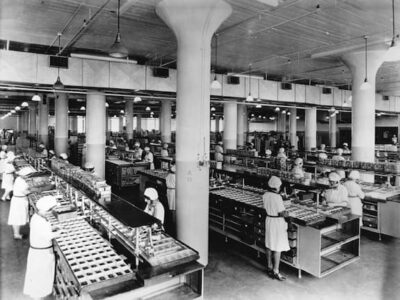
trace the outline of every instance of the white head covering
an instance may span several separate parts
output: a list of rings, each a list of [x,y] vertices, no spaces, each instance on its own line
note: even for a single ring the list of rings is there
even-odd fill
[[[272,151],[269,149],[268,148],[265,152],[266,155],[272,155]]]
[[[14,168],[13,164],[9,163],[7,163],[4,168],[4,173],[10,174],[11,173],[15,172],[15,168]]]
[[[328,178],[330,181],[339,182],[340,180],[341,179],[339,174],[335,172],[331,172],[328,177]]]
[[[303,159],[301,158],[296,158],[294,162],[294,164],[298,166],[302,166],[303,164]]]
[[[17,172],[19,176],[26,176],[30,174],[35,172],[35,170],[33,168],[29,167],[25,167],[21,169]]]
[[[219,145],[223,146],[221,145],[223,145],[223,141],[219,141],[218,144]]]
[[[2,145],[1,148],[1,150],[6,151],[7,149],[7,145]]]
[[[278,191],[279,189],[282,184],[282,183],[281,179],[275,176],[273,176],[269,179],[268,184],[269,187]]]
[[[146,151],[150,151],[150,148],[146,146],[144,149]]]
[[[285,149],[283,148],[279,148],[279,152],[278,150],[279,153],[284,153],[285,151]]]
[[[8,153],[7,151],[7,159],[10,161],[14,160],[15,156],[15,155],[13,151],[9,151]]]
[[[176,166],[175,165],[171,165],[170,167],[170,171],[174,173],[176,172]]]
[[[338,148],[337,151],[337,152],[338,155],[342,155],[343,153],[343,149],[342,148]]]
[[[40,144],[39,147],[40,148],[44,149],[45,147],[45,145],[44,144]]]
[[[345,175],[345,171],[341,169],[337,169],[336,172],[340,177],[340,179],[344,179],[346,176]]]
[[[163,145],[163,149],[168,149],[168,143],[164,143]]]
[[[348,144],[349,143],[345,142],[344,141],[343,146],[348,146]]]
[[[60,155],[60,159],[61,158],[65,160],[69,159],[68,158],[68,155],[65,153],[61,153]]]
[[[47,195],[49,196],[45,196],[39,199],[36,204],[37,209],[42,212],[47,212],[59,204],[54,196]]]
[[[55,154],[54,150],[49,150],[49,153],[53,155],[55,155]]]
[[[352,170],[348,176],[348,178],[354,180],[358,180],[360,178],[360,174],[359,171],[355,170]]]
[[[140,147],[140,143],[139,142],[135,142],[134,146],[136,147]]]
[[[144,193],[144,196],[148,197],[150,200],[154,200],[153,201],[158,199],[158,193],[156,189],[152,188],[147,188]]]
[[[0,154],[0,159],[5,159],[7,156],[7,154],[3,151],[1,151]]]

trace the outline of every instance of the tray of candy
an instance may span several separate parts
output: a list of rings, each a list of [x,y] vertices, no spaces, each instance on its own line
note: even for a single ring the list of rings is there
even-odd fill
[[[60,222],[57,224],[67,231],[56,239],[60,262],[64,269],[68,269],[69,273],[70,279],[76,283],[79,291],[92,291],[132,279],[134,274],[130,268],[114,250],[107,241],[105,241],[84,219],[77,219]]]

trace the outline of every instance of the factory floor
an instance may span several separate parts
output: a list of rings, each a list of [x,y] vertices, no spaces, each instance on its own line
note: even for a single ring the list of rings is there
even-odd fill
[[[382,299],[387,300],[400,299],[400,239],[385,237],[379,242],[375,234],[363,234],[361,241],[361,259],[350,265],[321,279],[316,278],[303,272],[302,279],[297,278],[297,270],[282,264],[281,270],[288,278],[284,283],[268,278],[262,264],[263,260],[257,260],[255,253],[232,241],[225,242],[218,234],[210,233],[210,245],[209,262],[205,271],[204,294],[204,299],[279,299],[343,299]],[[12,230],[7,224],[8,214],[10,203],[0,201],[0,299],[8,300],[29,299],[22,294],[28,248],[28,239],[16,240],[12,239]],[[30,232],[28,227],[24,227],[22,232],[26,235]]]

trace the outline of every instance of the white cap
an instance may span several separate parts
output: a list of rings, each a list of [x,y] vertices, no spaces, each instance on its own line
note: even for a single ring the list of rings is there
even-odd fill
[[[46,212],[58,205],[58,203],[55,197],[53,196],[48,195],[41,198],[37,201],[36,206],[39,211]]]
[[[341,179],[339,174],[335,172],[331,172],[328,177],[329,181],[339,182],[340,180]]]
[[[68,158],[68,155],[65,153],[61,153],[60,155],[60,159],[61,158],[65,160],[69,159]]]
[[[8,156],[7,155],[4,151],[0,151],[0,159],[4,159]]]
[[[273,152],[269,149],[265,150],[265,152],[266,155],[271,155],[272,153]]]
[[[3,151],[7,150],[7,145],[2,145],[1,148]]]
[[[29,167],[24,167],[22,168],[17,172],[19,176],[26,176],[30,174],[35,172],[35,170],[33,168]]]
[[[301,158],[296,158],[294,162],[295,165],[303,165],[303,159]]]
[[[269,179],[268,184],[268,186],[273,189],[278,190],[279,190],[279,189],[282,184],[282,183],[281,179],[275,176],[273,176]]]
[[[146,146],[144,149],[146,151],[150,151],[150,148]]]
[[[345,171],[341,169],[337,169],[336,172],[340,177],[340,179],[344,179],[345,177]]]
[[[218,144],[222,146],[223,145],[223,141],[219,141]]]
[[[337,152],[338,155],[342,155],[343,153],[343,149],[342,148],[338,148],[337,151]]]
[[[170,171],[174,173],[176,172],[176,166],[175,165],[171,165],[170,167]]]
[[[352,170],[348,176],[348,178],[354,180],[358,180],[360,178],[360,174],[359,171],[355,170]]]
[[[140,143],[139,142],[135,142],[134,146],[136,147],[140,147]]]
[[[85,169],[94,169],[94,165],[90,162],[86,162],[84,166]]]
[[[54,150],[49,150],[49,153],[55,155],[55,154]]]
[[[283,148],[279,148],[279,152],[278,150],[279,153],[284,153],[285,149]]]
[[[158,199],[158,193],[156,189],[152,188],[147,188],[144,193],[144,196],[148,198],[153,201]]]
[[[344,141],[343,146],[348,146],[348,144],[349,143],[345,142]]]
[[[164,143],[163,146],[164,149],[167,149],[168,147],[168,143]]]
[[[45,145],[44,144],[40,144],[39,147],[41,148],[45,148]]]

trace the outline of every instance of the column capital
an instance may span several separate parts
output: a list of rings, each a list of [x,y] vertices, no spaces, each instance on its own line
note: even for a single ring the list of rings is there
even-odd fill
[[[156,7],[156,13],[173,31],[178,41],[178,44],[185,44],[195,42],[201,44],[205,42],[209,43],[210,40],[213,34],[223,21],[231,14],[232,10],[231,6],[222,0],[184,0],[162,0]]]

